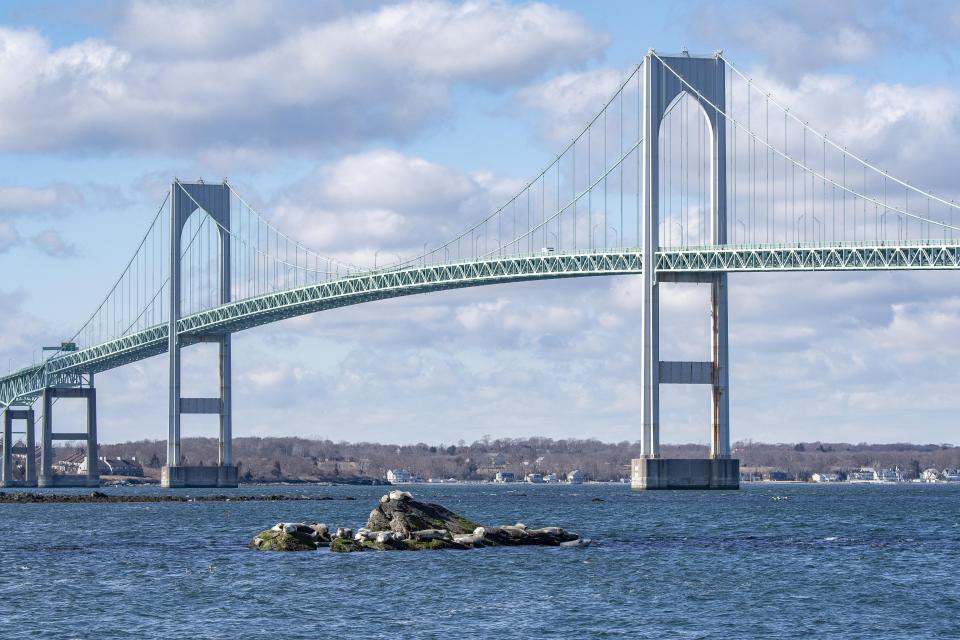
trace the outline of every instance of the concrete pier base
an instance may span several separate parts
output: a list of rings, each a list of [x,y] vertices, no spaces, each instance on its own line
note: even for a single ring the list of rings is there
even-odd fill
[[[236,488],[238,484],[238,470],[236,465],[210,466],[189,466],[181,465],[173,466],[167,465],[162,467],[161,484],[162,488]]]
[[[631,461],[631,488],[637,490],[690,489],[739,489],[739,460],[727,458],[713,459],[684,459],[638,458]]]
[[[41,475],[38,480],[38,487],[42,488],[57,487],[100,487],[99,476],[92,477],[87,475],[70,474],[68,475]]]

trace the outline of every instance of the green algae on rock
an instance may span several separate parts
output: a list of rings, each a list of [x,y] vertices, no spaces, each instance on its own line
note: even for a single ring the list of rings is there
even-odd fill
[[[249,544],[250,548],[268,551],[303,551],[314,550],[330,544],[330,539],[327,525],[319,523],[314,524],[296,523],[278,523],[271,528],[256,534]]]

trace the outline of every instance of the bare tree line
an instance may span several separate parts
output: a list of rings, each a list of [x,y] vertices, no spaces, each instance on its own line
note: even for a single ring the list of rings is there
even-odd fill
[[[362,442],[352,443],[290,437],[242,437],[234,439],[234,453],[243,481],[317,481],[354,482],[384,479],[388,469],[404,468],[422,479],[489,480],[499,470],[513,472],[518,479],[529,473],[557,473],[562,479],[569,470],[580,469],[592,480],[613,481],[628,477],[630,461],[640,455],[638,442],[608,443],[593,439],[510,438],[495,440],[485,436],[476,442],[401,445]],[[947,444],[918,445],[907,443],[879,444],[822,443],[773,444],[744,441],[734,444],[734,455],[740,459],[742,467],[776,468],[802,480],[817,472],[854,470],[863,466],[899,467],[908,478],[926,468],[960,468],[960,449]],[[146,440],[100,446],[100,455],[137,459],[143,464],[146,475],[157,477],[165,460],[166,440]],[[183,440],[184,464],[217,465],[218,445],[215,438],[188,438]],[[705,458],[710,453],[704,444],[662,445],[664,458]],[[58,457],[65,457],[76,449],[62,447]]]

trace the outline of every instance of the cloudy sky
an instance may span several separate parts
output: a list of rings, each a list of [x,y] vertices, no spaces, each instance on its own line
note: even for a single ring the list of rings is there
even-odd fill
[[[896,175],[956,198],[960,121],[960,8],[951,3],[802,2],[738,3],[678,2],[284,2],[249,0],[197,3],[145,1],[125,2],[4,2],[0,12],[0,362],[15,368],[39,357],[38,348],[73,334],[119,274],[174,178],[228,179],[281,228],[321,252],[370,263],[376,249],[403,254],[445,239],[446,229],[490,212],[551,160],[572,131],[593,115],[624,74],[647,50],[709,52],[720,49],[741,68],[774,81],[821,130],[871,131],[862,151]],[[235,434],[299,435],[351,440],[446,443],[482,437],[546,436],[639,439],[639,303],[636,277],[493,286],[375,303],[299,318],[235,336]],[[744,275],[731,276],[731,420],[734,439],[957,442],[960,275],[951,273]],[[165,361],[159,357],[98,376],[100,436],[103,442],[166,437]],[[707,288],[686,285],[663,291],[662,356],[666,359],[705,359],[709,350]],[[663,387],[661,436],[665,442],[708,442],[709,400],[707,388]],[[214,351],[198,346],[187,351],[184,395],[215,395]],[[185,435],[215,435],[214,418],[187,416]],[[925,141],[930,154],[898,154],[898,140]],[[64,421],[78,420],[80,408],[63,407]]]

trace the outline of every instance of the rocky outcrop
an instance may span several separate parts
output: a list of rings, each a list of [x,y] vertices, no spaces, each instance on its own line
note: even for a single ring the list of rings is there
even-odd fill
[[[415,531],[432,530],[445,530],[451,534],[463,534],[472,533],[478,524],[439,505],[416,501],[409,492],[394,490],[380,499],[380,503],[369,515],[366,528],[372,531],[392,531],[407,537]]]
[[[257,534],[251,541],[249,545],[253,549],[276,551],[298,551],[315,550],[321,547],[330,545],[331,540],[327,525],[320,523],[311,524],[301,523],[279,523],[270,528]]]
[[[371,512],[366,526],[357,530],[341,527],[330,537],[326,525],[309,525],[301,523],[281,523],[257,535],[249,546],[263,550],[310,550],[327,545],[334,552],[421,550],[451,549],[462,550],[483,547],[539,545],[571,548],[588,546],[591,541],[559,527],[532,529],[521,523],[502,526],[482,526],[439,505],[416,501],[408,491],[392,491],[380,499],[378,506]]]
[[[559,527],[548,527],[537,529],[530,529],[524,524],[518,523],[514,525],[494,527],[479,527],[472,535],[480,538],[481,544],[488,546],[523,546],[528,545],[551,546],[560,546],[580,539],[578,535],[567,531]]]

